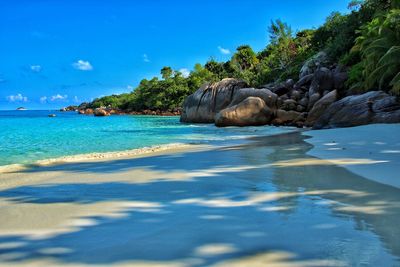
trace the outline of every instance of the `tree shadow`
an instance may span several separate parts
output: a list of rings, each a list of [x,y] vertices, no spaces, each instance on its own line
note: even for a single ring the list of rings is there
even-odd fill
[[[45,206],[50,205],[75,205],[79,208],[96,204],[113,203],[112,211],[83,214],[69,219],[67,230],[35,238],[25,234],[8,234],[0,229],[0,244],[17,244],[0,247],[0,261],[14,264],[43,259],[51,259],[59,265],[68,263],[97,265],[106,264],[155,262],[161,264],[180,262],[187,266],[207,266],[258,254],[279,251],[290,253],[293,257],[282,259],[282,263],[297,263],[324,260],[351,265],[365,259],[368,264],[391,265],[400,255],[400,230],[397,226],[400,216],[400,195],[398,189],[368,180],[336,165],[309,165],[290,167],[281,167],[271,164],[282,160],[314,158],[306,154],[313,146],[305,141],[307,137],[298,133],[292,133],[268,138],[259,138],[246,145],[220,148],[214,150],[186,152],[175,154],[109,161],[103,163],[93,162],[63,164],[31,169],[26,173],[62,171],[74,175],[88,173],[113,175],[141,168],[160,172],[158,179],[137,183],[134,176],[129,182],[118,181],[94,183],[83,181],[79,183],[53,183],[37,186],[21,186],[0,192],[0,198],[16,208],[25,205]],[[191,179],[175,180],[170,178],[171,173],[183,172]],[[76,220],[86,219],[86,224],[76,225]]]

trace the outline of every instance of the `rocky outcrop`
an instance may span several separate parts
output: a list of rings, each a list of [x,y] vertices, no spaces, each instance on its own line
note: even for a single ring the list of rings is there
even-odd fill
[[[249,97],[258,97],[260,98],[265,102],[268,107],[274,108],[276,105],[277,99],[277,95],[269,90],[264,88],[262,89],[246,88],[241,89],[236,91],[232,100],[229,106],[237,105],[238,104],[244,100]]]
[[[216,114],[223,109],[227,108],[232,101],[236,92],[240,89],[248,87],[246,83],[237,79],[226,78],[219,82],[203,86],[193,94],[187,97],[184,103],[181,118],[181,122],[206,123],[212,123]]]
[[[204,86],[187,98],[184,104],[181,121],[194,123],[199,122],[214,123],[218,126],[243,126],[268,124],[279,125],[287,125],[301,127],[312,127],[316,129],[335,127],[355,126],[369,123],[390,122],[400,122],[400,105],[397,99],[383,92],[370,92],[362,95],[346,97],[340,100],[347,93],[343,91],[348,77],[346,67],[336,64],[330,65],[326,54],[321,52],[304,63],[297,82],[291,79],[282,82],[266,84],[260,89],[250,88],[242,81],[235,79],[225,79],[220,82]]]
[[[102,117],[105,116],[110,116],[110,112],[105,109],[101,108],[96,108],[93,113],[95,117],[96,116]]]
[[[280,96],[287,94],[294,87],[295,83],[292,79],[289,79],[284,82],[279,83],[275,84],[268,84],[261,87],[271,91],[277,95]]]
[[[289,111],[278,109],[275,114],[275,118],[272,122],[272,124],[277,125],[282,125],[289,124],[294,126],[295,125],[299,122],[301,121],[303,122],[304,121],[304,117],[302,113],[294,111]]]
[[[334,90],[324,96],[314,104],[307,117],[306,123],[304,123],[308,126],[313,126],[316,121],[322,116],[324,112],[330,105],[336,101],[338,96],[337,91],[338,90]]]
[[[338,127],[346,127],[355,126],[373,123],[393,123],[400,122],[400,105],[394,96],[391,96],[381,91],[372,91],[364,94],[346,97],[332,104],[326,109],[324,113],[314,124],[313,129],[331,128]]]
[[[84,113],[84,114],[88,115],[92,115],[94,112],[94,110],[90,108],[89,108],[85,110]]]
[[[215,124],[218,126],[250,126],[263,125],[268,124],[271,120],[273,116],[273,112],[266,104],[264,100],[259,97],[248,97],[239,103],[228,108],[224,109],[218,113],[215,117]]]
[[[323,52],[306,62],[300,79],[297,83],[290,78],[284,82],[273,84],[267,84],[260,89],[250,88],[242,81],[235,79],[225,79],[217,83],[207,85],[201,88],[187,98],[184,104],[181,118],[181,122],[202,123],[214,123],[218,126],[228,126],[235,125],[239,126],[258,125],[271,123],[278,125],[295,125],[301,127],[305,125],[311,125],[332,102],[333,97],[336,101],[337,93],[336,87],[341,88],[347,75],[343,73],[344,69],[337,66],[326,67],[327,63]],[[311,118],[306,123],[308,112],[312,114]]]

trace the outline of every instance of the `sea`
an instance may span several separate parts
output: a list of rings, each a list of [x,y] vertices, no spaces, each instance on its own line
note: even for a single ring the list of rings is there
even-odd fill
[[[31,164],[41,160],[84,154],[122,151],[174,144],[211,144],[236,143],[247,138],[255,136],[276,134],[290,130],[290,128],[265,126],[257,127],[233,127],[219,128],[211,124],[190,124],[180,123],[179,117],[118,115],[105,117],[97,117],[79,114],[75,112],[64,112],[49,110],[17,110],[13,111],[0,111],[0,166],[15,164]],[[55,117],[48,116],[55,113]]]

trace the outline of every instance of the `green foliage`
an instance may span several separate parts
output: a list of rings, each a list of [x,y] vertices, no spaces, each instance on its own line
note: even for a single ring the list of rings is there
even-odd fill
[[[127,94],[123,94],[121,95],[115,95],[107,96],[100,98],[96,99],[92,102],[90,106],[93,108],[105,107],[118,108],[124,101],[124,99]]]
[[[167,79],[169,78],[173,75],[173,71],[171,67],[166,66],[162,68],[160,72],[160,75],[161,73],[163,79]]]
[[[313,50],[311,46],[311,41],[314,34],[314,30],[303,30],[294,35],[290,27],[279,20],[272,22],[268,30],[271,41],[269,45],[262,51],[258,55],[260,63],[258,64],[256,74],[255,73],[256,80],[255,85],[261,85],[267,83],[298,77],[299,71],[305,60],[313,54]]]
[[[228,65],[230,64],[226,64],[223,62],[218,62],[213,59],[211,59],[205,64],[204,68],[210,72],[219,80],[232,76],[232,75],[234,72],[234,71],[231,66]]]
[[[161,80],[156,77],[152,78],[151,80],[143,79],[138,86],[132,93],[117,95],[107,96],[96,99],[88,106],[92,108],[107,107],[131,111],[152,110],[161,110],[163,111],[175,109],[181,106],[185,97],[196,90],[205,83],[219,81],[219,77],[212,72],[203,67],[201,64],[196,64],[193,70],[187,78],[183,77],[179,71],[173,71],[173,69],[169,67],[163,67],[161,71],[160,70],[163,79]]]
[[[364,68],[363,64],[360,62],[351,67],[349,73],[349,77],[347,81],[346,82],[346,86],[350,89],[352,93],[360,93],[365,92],[365,89],[363,85],[363,80],[364,80],[363,76]]]
[[[192,93],[199,88],[205,83],[210,82],[215,82],[219,80],[219,78],[213,73],[204,67],[200,64],[196,64],[194,67],[194,70],[193,70],[188,78],[188,81],[189,93]]]
[[[312,42],[314,47],[318,50],[325,50],[333,61],[337,61],[351,49],[357,36],[356,31],[361,26],[361,22],[360,17],[358,12],[353,11],[350,15],[343,15],[337,12],[331,14],[327,19],[323,26],[316,30]]]
[[[237,48],[237,51],[233,56],[231,60],[231,65],[234,70],[238,72],[241,72],[247,70],[252,70],[258,63],[258,58],[257,58],[255,53],[251,47],[247,45],[242,45]]]
[[[380,89],[384,89],[388,88],[399,95],[400,91],[400,9],[392,9],[388,13],[379,15],[370,22],[361,28],[361,36],[357,38],[357,41],[354,50],[361,52],[364,79],[363,86],[366,90],[371,89],[376,86]]]

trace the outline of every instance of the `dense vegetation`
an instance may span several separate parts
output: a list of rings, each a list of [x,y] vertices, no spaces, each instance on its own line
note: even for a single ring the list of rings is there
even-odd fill
[[[144,79],[140,82],[139,86],[130,93],[103,97],[93,101],[89,106],[94,108],[104,106],[108,106],[125,110],[138,111],[147,109],[154,110],[169,110],[180,107],[185,97],[192,93],[205,83],[214,82],[228,77],[244,79],[250,86],[258,87],[268,83],[278,82],[290,78],[297,79],[301,67],[305,60],[320,51],[325,51],[329,57],[331,62],[337,62],[349,68],[349,79],[346,83],[350,93],[358,93],[378,88],[394,94],[400,94],[400,0],[354,0],[349,4],[350,14],[332,13],[320,28],[303,30],[295,33],[290,26],[279,20],[273,21],[268,29],[270,41],[262,51],[256,52],[248,45],[239,46],[230,60],[226,62],[219,62],[211,59],[203,65],[196,64],[188,77],[183,77],[182,73],[165,66],[161,71],[161,79],[155,77],[150,80]]]

